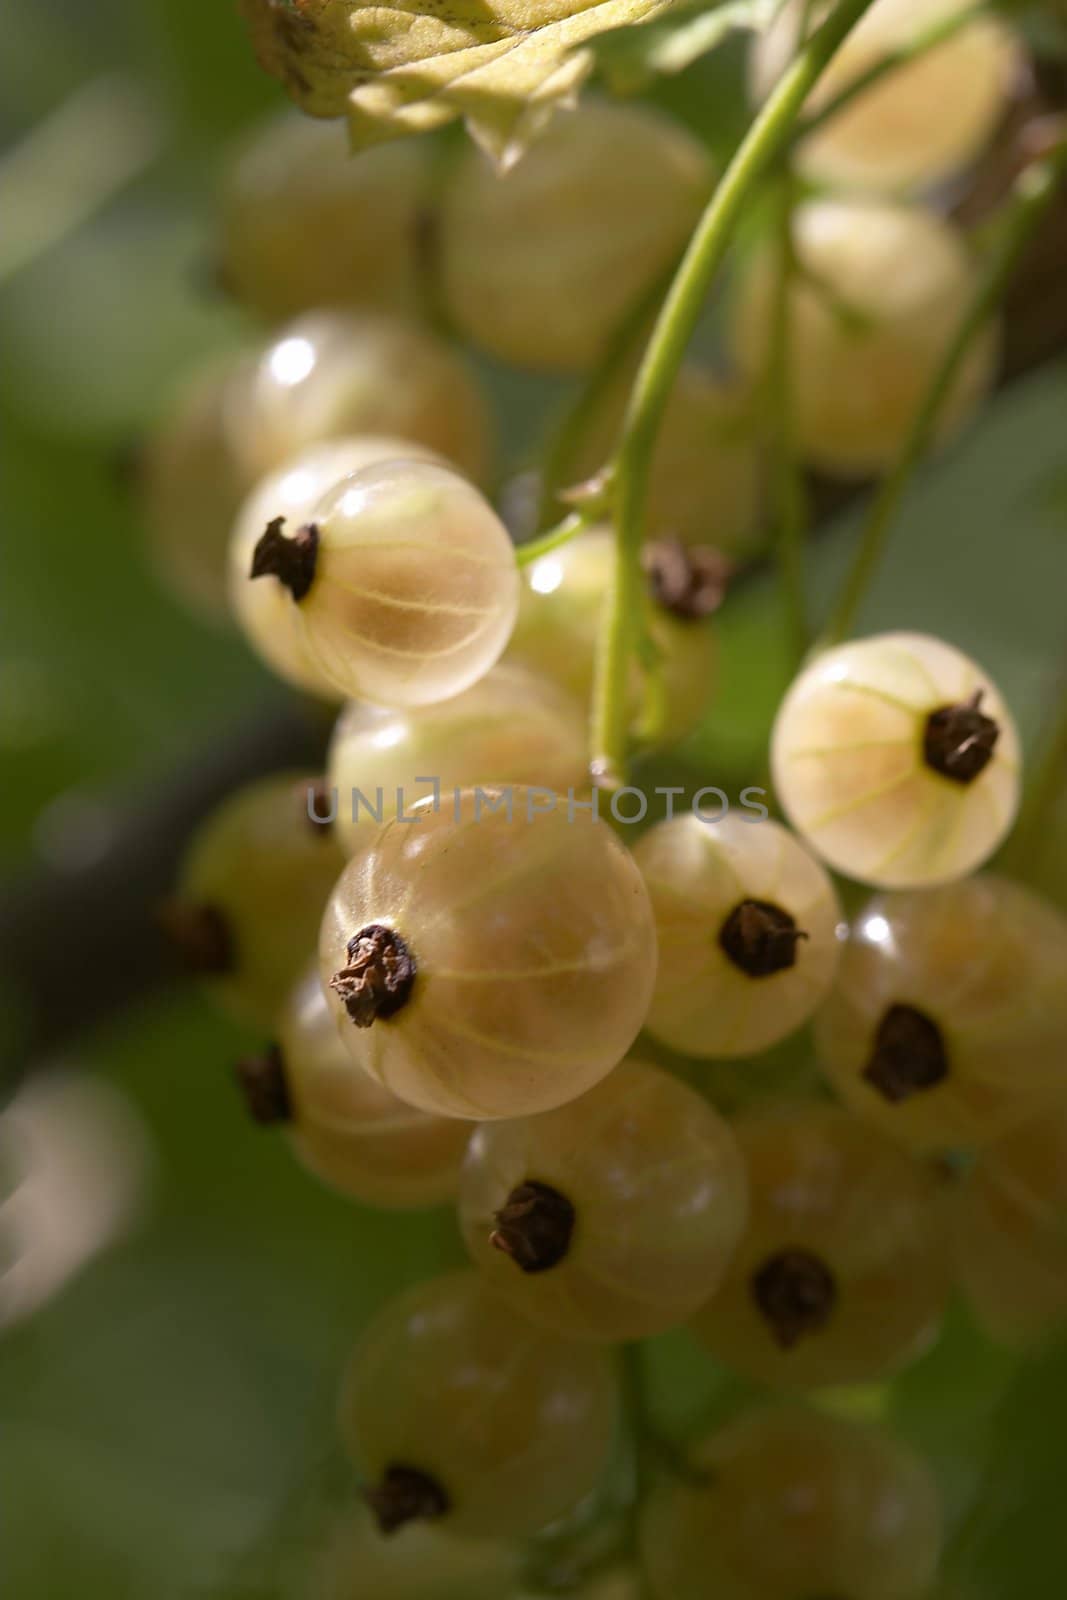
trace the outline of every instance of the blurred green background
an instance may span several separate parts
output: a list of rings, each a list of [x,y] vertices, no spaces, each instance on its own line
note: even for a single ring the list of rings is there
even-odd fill
[[[250,1044],[193,997],[168,992],[73,1040],[58,1060],[38,1061],[0,1129],[0,1225],[0,1586],[21,1600],[273,1595],[313,1541],[317,1503],[350,1492],[332,1437],[338,1368],[369,1311],[397,1288],[462,1256],[451,1216],[379,1216],[327,1195],[290,1162],[280,1139],[248,1128],[226,1068]],[[72,866],[67,836],[106,846],[120,800],[143,783],[194,768],[207,744],[269,715],[282,699],[234,638],[200,629],[154,584],[115,458],[151,421],[176,378],[203,354],[254,333],[210,285],[212,188],[228,140],[282,95],[257,69],[228,0],[40,0],[8,16],[0,75],[2,137],[0,283],[3,577],[0,587],[0,871]],[[1067,365],[1050,365],[1002,393],[979,428],[917,484],[865,624],[936,630],[976,655],[1000,683],[1033,743],[1063,647],[1067,564]],[[1067,1432],[1067,1351],[1023,1363],[988,1349],[958,1314],[940,1348],[886,1394],[843,1397],[841,1404],[887,1414],[934,1455],[954,1513],[954,1544],[945,1597],[1051,1600],[1067,1572],[1067,1528],[1060,1513]],[[741,590],[722,619],[723,679],[718,703],[684,758],[716,784],[754,770],[786,669],[774,585],[764,580]],[[732,45],[655,91],[717,149],[728,148],[742,110],[738,51]],[[655,1393],[665,1421],[679,1427],[717,1399],[722,1379],[680,1334],[654,1346]],[[489,372],[510,453],[519,459],[556,396],[552,388]],[[819,547],[816,582],[825,595],[848,549],[849,520]],[[0,1039],[18,1039],[18,996],[0,973]],[[56,927],[55,1006],[64,1006],[64,973],[79,957]],[[1051,841],[1039,869],[1067,890],[1067,845]]]

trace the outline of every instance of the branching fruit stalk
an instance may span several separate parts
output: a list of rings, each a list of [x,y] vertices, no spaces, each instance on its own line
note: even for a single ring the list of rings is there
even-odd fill
[[[665,406],[712,280],[724,258],[745,205],[761,178],[788,147],[807,97],[838,48],[869,7],[873,0],[840,0],[827,19],[803,47],[759,112],[717,187],[693,235],[659,313],[630,396],[618,449],[610,466],[617,551],[612,591],[607,603],[599,648],[594,696],[592,740],[593,771],[599,782],[609,787],[622,782],[626,758],[628,672],[631,656],[638,643],[642,577],[640,557],[650,464]]]

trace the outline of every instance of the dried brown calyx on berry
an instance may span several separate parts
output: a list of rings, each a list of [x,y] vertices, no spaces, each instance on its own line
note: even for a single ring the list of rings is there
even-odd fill
[[[364,1491],[364,1499],[375,1517],[380,1531],[387,1535],[395,1532],[413,1521],[434,1520],[444,1516],[450,1508],[450,1499],[437,1479],[415,1467],[404,1464],[392,1464],[386,1468],[381,1483]]]
[[[752,899],[744,899],[734,908],[724,922],[719,933],[720,945],[733,963],[749,976],[756,978],[768,977],[795,965],[797,942],[808,938],[807,933],[799,929],[791,914],[773,903]]]
[[[292,1106],[282,1053],[277,1045],[272,1045],[260,1056],[244,1058],[235,1065],[234,1074],[251,1119],[262,1125],[271,1125],[291,1120]]]
[[[935,1022],[919,1009],[905,1004],[893,1004],[884,1013],[875,1032],[872,1052],[863,1072],[863,1078],[891,1103],[899,1103],[922,1091],[935,1087],[947,1078],[949,1070],[948,1054],[941,1030]]]
[[[712,614],[723,602],[732,570],[731,562],[713,546],[687,546],[677,539],[663,539],[647,545],[642,558],[651,597],[660,606],[682,620],[699,620]]]
[[[818,1255],[801,1248],[787,1248],[769,1257],[753,1275],[751,1283],[752,1295],[776,1342],[786,1350],[823,1329],[833,1312],[837,1301],[836,1280],[830,1268]]]
[[[576,1220],[574,1207],[568,1199],[553,1187],[537,1181],[528,1181],[514,1188],[504,1206],[494,1216],[494,1229],[490,1236],[490,1244],[509,1255],[523,1272],[531,1274],[548,1270],[562,1262],[568,1254]]]
[[[984,692],[979,688],[968,701],[939,708],[929,715],[924,733],[923,752],[926,764],[944,777],[961,784],[969,784],[982,773],[992,758],[1000,733],[999,724],[980,710]]]
[[[288,589],[294,601],[301,602],[310,590],[316,574],[320,531],[315,523],[303,524],[291,538],[282,531],[286,518],[277,516],[270,523],[254,547],[249,577],[254,580],[266,576],[274,576]]]
[[[156,910],[156,920],[183,971],[194,976],[221,976],[233,971],[235,966],[235,947],[229,920],[221,909],[211,904],[200,904],[174,899],[162,903]]]
[[[370,924],[359,930],[346,945],[347,963],[330,980],[330,986],[339,996],[351,1020],[359,1027],[370,1027],[375,1021],[389,1019],[402,1009],[409,999],[418,972],[414,956],[406,943],[396,930],[379,924]]]

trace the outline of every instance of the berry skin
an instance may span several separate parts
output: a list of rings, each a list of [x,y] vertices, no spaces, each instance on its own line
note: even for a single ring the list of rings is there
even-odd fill
[[[312,1555],[311,1585],[298,1591],[302,1600],[510,1600],[517,1599],[522,1546],[489,1539],[468,1539],[451,1535],[430,1522],[415,1522],[388,1535],[380,1532],[368,1507],[354,1509],[346,1505],[323,1545]]]
[[[922,634],[890,633],[848,643],[818,655],[792,684],[779,710],[772,735],[772,773],[776,793],[793,827],[833,868],[861,882],[888,888],[928,887],[964,876],[987,860],[1005,838],[1018,809],[1020,748],[1014,721],[995,686],[974,662],[950,645]]]
[[[661,1332],[691,1317],[722,1273],[746,1223],[747,1201],[744,1167],[730,1128],[700,1096],[665,1071],[628,1059],[592,1090],[558,1110],[533,1117],[483,1125],[474,1135],[464,1168],[460,1197],[461,1224],[469,1252],[490,1286],[534,1322],[564,1336],[608,1340],[634,1339]]]
[[[470,1129],[464,1122],[432,1116],[403,1104],[357,1067],[341,1043],[322,989],[316,964],[293,989],[277,1027],[277,1048],[261,1062],[243,1063],[238,1072],[242,1087],[255,1093],[258,1069],[268,1066],[282,1081],[285,1105],[281,1116],[259,1118],[289,1122],[293,1147],[302,1164],[329,1186],[368,1205],[401,1209],[435,1206],[455,1196]]]
[[[694,1331],[716,1358],[750,1379],[774,1385],[810,1389],[867,1382],[886,1377],[921,1356],[937,1336],[948,1292],[947,1250],[934,1220],[938,1178],[876,1132],[839,1109],[815,1105],[740,1121],[735,1128],[748,1173],[751,1219],[725,1280],[693,1322]]]
[[[840,200],[818,200],[798,206],[793,217],[793,244],[799,268],[789,287],[790,371],[794,426],[799,452],[808,464],[836,478],[860,478],[882,472],[896,459],[975,286],[975,268],[961,235],[939,217],[919,207],[854,197]],[[778,268],[772,241],[765,241],[745,264],[731,310],[730,340],[738,369],[749,384],[758,382],[766,367]],[[992,324],[973,343],[942,409],[936,436],[943,442],[956,435],[979,408],[995,376],[1000,337]]]
[[[422,449],[443,457],[474,482],[484,481],[488,472],[489,426],[484,400],[469,370],[447,345],[419,326],[384,314],[313,311],[280,328],[259,361],[250,386],[247,424],[241,439],[251,483],[308,445],[329,438],[371,433],[410,439]]]
[[[342,129],[288,111],[256,126],[240,145],[224,175],[219,206],[219,268],[225,286],[246,308],[273,323],[319,307],[365,307],[410,313],[418,309],[417,239],[421,201],[426,177],[426,151],[422,142],[406,141],[351,155]]]
[[[815,1021],[820,1064],[836,1091],[855,1111],[914,1148],[930,1152],[985,1144],[1055,1091],[1062,1077],[1067,1031],[1067,918],[1024,888],[1004,878],[984,875],[930,892],[888,894],[871,899],[854,921],[831,997]]]
[[[955,1266],[960,1283],[980,1324],[994,1341],[1024,1348],[1038,1344],[1067,1325],[1067,1109],[1061,1096],[1057,1104],[983,1148],[951,1198],[950,1208]]]
[[[428,780],[436,779],[448,805],[455,788],[471,788],[476,784],[538,784],[563,795],[587,785],[586,721],[579,707],[553,684],[506,660],[497,664],[471,688],[443,702],[399,712],[353,701],[339,717],[329,748],[327,782],[337,793],[335,835],[349,856],[364,846],[377,823],[395,816],[399,789],[407,811],[428,794]],[[382,791],[381,817],[377,805],[377,789]],[[365,797],[366,806],[353,795],[356,789]]]
[[[1007,106],[1021,62],[1019,49],[1007,28],[984,13],[967,26],[860,94],[851,105],[801,144],[797,158],[800,172],[813,183],[842,188],[897,193],[931,186],[960,171],[978,157]],[[880,61],[908,45],[941,20],[973,7],[973,0],[876,0],[835,56],[808,103],[808,112],[819,110]],[[800,35],[805,0],[790,0],[767,29],[754,37],[751,78],[758,99],[763,99],[791,59]]]
[[[360,435],[312,444],[262,479],[244,500],[233,526],[228,554],[228,590],[230,607],[251,643],[272,671],[306,692],[336,699],[341,692],[326,680],[307,648],[302,632],[291,627],[291,596],[282,584],[249,582],[255,549],[269,524],[280,517],[291,531],[309,523],[319,502],[343,478],[366,467],[400,459],[428,461],[444,466],[442,459],[412,442],[379,435]]]
[[[595,656],[605,596],[610,585],[614,561],[614,540],[610,529],[595,528],[533,562],[524,573],[518,616],[506,657],[551,680],[584,707],[590,706]],[[713,631],[706,618],[680,618],[655,601],[649,593],[647,617],[650,635],[658,650],[665,715],[656,743],[674,743],[697,726],[707,704],[713,679],[716,652]],[[639,723],[643,701],[641,674],[634,666],[630,696],[634,723]]]
[[[676,1050],[701,1057],[737,1057],[758,1053],[799,1028],[825,998],[837,968],[840,946],[840,911],[831,881],[821,866],[787,830],[774,822],[733,814],[712,825],[689,813],[655,825],[637,843],[633,851],[653,904],[660,956],[656,987],[647,1023],[649,1032]]]
[[[258,780],[229,797],[200,827],[183,862],[175,899],[162,908],[161,919],[185,967],[205,978],[214,997],[234,1016],[272,1032],[288,995],[307,962],[324,907],[345,859],[328,829],[314,824],[308,816],[307,793],[311,780],[289,772]]]
[[[821,1596],[865,1600],[926,1600],[938,1566],[944,1533],[938,1488],[924,1462],[884,1430],[811,1410],[785,1406],[750,1410],[697,1446],[691,1453],[693,1467],[708,1474],[704,1484],[665,1480],[646,1503],[639,1527],[643,1560],[655,1600],[813,1600]]]
[[[606,824],[581,811],[536,809],[547,800],[535,790],[514,789],[510,816],[503,791],[462,791],[457,806],[446,796],[436,812],[428,802],[414,808],[415,821],[389,821],[342,873],[324,916],[320,944],[320,971],[342,1036],[355,1059],[375,1078],[406,1102],[443,1115],[481,1119],[525,1116],[563,1104],[597,1084],[626,1054],[647,1013],[655,972],[655,931],[647,894],[632,858]]]
[[[519,163],[502,178],[483,155],[471,146],[454,168],[444,194],[441,211],[441,265],[443,298],[452,318],[471,341],[512,365],[540,371],[582,372],[602,355],[616,328],[644,292],[650,292],[683,249],[712,186],[706,150],[678,126],[650,109],[587,100],[576,110],[557,116]]]
[[[763,465],[756,435],[747,413],[748,397],[736,386],[730,385],[691,361],[679,370],[663,417],[653,457],[647,498],[646,527],[652,539],[676,538],[691,546],[711,545],[729,557],[742,559],[755,553],[764,542],[761,518]],[[593,422],[569,474],[576,482],[593,476],[608,459],[618,435],[633,375],[628,372],[609,394]]]
[[[605,1350],[558,1339],[533,1328],[484,1287],[476,1272],[454,1273],[417,1286],[388,1305],[361,1340],[346,1373],[340,1408],[342,1434],[370,1487],[365,1494],[384,1531],[424,1518],[448,1533],[498,1538],[528,1536],[566,1512],[595,1487],[613,1447],[617,1418],[617,1388],[613,1365]]]
[[[428,462],[393,460],[364,468],[333,485],[315,507],[308,522],[291,527],[278,517],[268,524],[254,548],[246,586],[262,591],[262,599],[236,591],[233,602],[259,651],[269,659],[290,659],[342,695],[394,706],[417,706],[445,699],[470,687],[494,665],[511,634],[519,601],[519,576],[508,532],[478,491],[449,469]]]

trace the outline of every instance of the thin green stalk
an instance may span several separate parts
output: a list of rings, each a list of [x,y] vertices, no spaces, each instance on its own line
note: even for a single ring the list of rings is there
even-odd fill
[[[787,626],[794,665],[801,663],[809,644],[808,611],[805,572],[805,546],[810,520],[807,496],[796,444],[792,395],[790,313],[794,260],[792,234],[793,186],[789,177],[783,183],[777,206],[777,266],[767,377],[767,410],[771,436],[771,498],[776,527],[776,549],[786,606]]]
[[[567,515],[556,525],[537,537],[517,547],[516,552],[516,561],[519,567],[528,566],[541,557],[564,545],[590,526],[590,518],[585,512],[577,511]]]
[[[619,446],[613,461],[617,558],[599,646],[593,718],[593,767],[602,783],[619,783],[626,757],[626,672],[637,628],[641,591],[640,548],[651,459],[665,405],[712,280],[723,261],[744,207],[762,177],[787,147],[804,103],[829,60],[873,0],[840,0],[826,21],[803,47],[754,120],[704,212],[663,303],[632,390]]]
[[[1003,214],[978,283],[916,413],[897,461],[874,495],[855,554],[821,642],[826,646],[839,643],[851,633],[864,597],[881,562],[897,512],[916,467],[930,446],[941,412],[976,337],[998,305],[1020,257],[1052,201],[1067,162],[1067,140],[1021,174]]]

